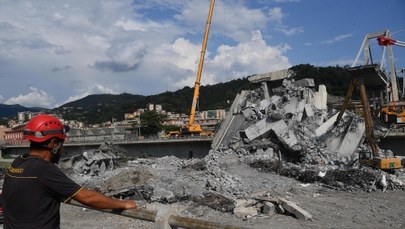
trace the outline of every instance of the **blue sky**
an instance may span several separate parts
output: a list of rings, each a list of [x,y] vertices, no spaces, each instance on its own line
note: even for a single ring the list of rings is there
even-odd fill
[[[210,0],[85,0],[44,0],[28,1],[0,0],[0,103],[52,108],[88,95],[104,93],[117,94],[125,92],[133,94],[149,95],[179,89],[185,86],[194,86],[207,14]],[[395,0],[216,0],[201,84],[213,84],[251,75],[283,69],[299,64],[310,64],[318,66],[352,65],[366,34],[389,29],[396,40],[405,41],[405,1]],[[405,47],[393,46],[397,69],[405,68]],[[381,48],[372,39],[371,48],[373,59],[378,62],[381,58]]]

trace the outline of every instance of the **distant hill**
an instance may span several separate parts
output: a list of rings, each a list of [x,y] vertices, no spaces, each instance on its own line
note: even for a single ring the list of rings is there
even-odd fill
[[[105,122],[114,119],[118,121],[123,120],[125,113],[131,113],[140,108],[145,108],[148,103],[161,104],[164,110],[179,113],[184,113],[188,114],[190,111],[194,89],[189,87],[184,88],[174,92],[166,92],[155,95],[148,96],[136,95],[125,93],[117,95],[109,94],[90,95],[86,97],[63,105],[52,110],[61,114],[66,119],[71,119],[84,121],[88,124],[92,124]],[[213,109],[226,108],[230,106],[237,93],[243,90],[255,88],[246,78],[229,81],[231,82],[221,83],[213,85],[201,86],[200,89],[199,110],[208,110]]]
[[[17,104],[18,105],[12,105],[0,104],[0,118],[8,118],[12,117],[17,116],[18,112],[22,112],[26,111],[37,112],[41,111],[46,110],[45,108],[41,108],[35,107],[31,108],[22,106]]]
[[[140,108],[146,108],[147,103],[160,104],[167,111],[189,114],[191,107],[192,98],[194,89],[190,87],[185,87],[174,92],[166,92],[155,95],[145,96],[126,93],[117,95],[109,94],[104,94],[90,95],[84,98],[71,102],[65,104],[51,111],[61,114],[65,119],[78,120],[91,124],[101,123],[115,119],[118,121],[123,120],[125,113],[133,112]],[[243,90],[249,90],[259,87],[250,83],[247,77],[213,85],[200,86],[200,97],[198,106],[198,110],[207,110],[225,108],[229,108],[237,94]],[[291,67],[296,74],[295,79],[309,78],[313,78],[317,88],[319,84],[325,84],[327,88],[328,93],[338,96],[345,96],[350,79],[347,69],[339,66],[333,67],[317,67],[307,64],[302,64]],[[42,108],[26,108],[19,105],[6,105],[0,104],[0,117],[5,117],[14,116],[21,111],[40,111]]]

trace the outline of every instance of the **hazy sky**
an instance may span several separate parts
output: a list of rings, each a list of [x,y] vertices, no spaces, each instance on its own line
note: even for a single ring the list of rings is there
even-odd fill
[[[150,95],[194,85],[210,0],[37,0],[33,1],[0,0],[0,103],[52,108],[88,95],[104,93],[117,94],[125,92],[133,94]],[[201,84],[213,84],[251,75],[283,69],[299,64],[310,64],[320,66],[351,65],[366,34],[388,29],[396,40],[405,41],[405,1],[400,0],[216,0]],[[394,54],[398,70],[405,67],[405,48],[395,46]],[[381,60],[381,46],[372,45],[373,60]]]

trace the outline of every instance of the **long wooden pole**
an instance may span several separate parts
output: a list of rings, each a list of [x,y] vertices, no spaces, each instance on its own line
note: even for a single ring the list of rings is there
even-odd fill
[[[173,215],[171,215],[168,220],[168,224],[173,227],[177,227],[189,229],[249,229],[246,227],[242,227],[231,225],[227,225],[223,223],[213,222],[184,217]],[[83,205],[76,201],[72,200],[71,202],[66,204],[99,211],[107,213],[115,214],[127,217],[143,220],[151,222],[155,222],[156,220],[157,212],[140,209],[117,210],[107,209],[96,209]]]

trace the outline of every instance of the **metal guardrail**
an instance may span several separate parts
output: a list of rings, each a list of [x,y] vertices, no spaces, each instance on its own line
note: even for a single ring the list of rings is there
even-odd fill
[[[199,137],[195,136],[193,137],[181,137],[159,138],[151,138],[135,139],[113,140],[109,139],[97,140],[75,140],[73,141],[69,140],[64,143],[64,145],[96,145],[101,144],[105,142],[107,142],[115,144],[121,144],[152,143],[172,142],[201,141],[212,141],[214,137]],[[0,147],[3,146],[5,147],[3,148],[12,147],[28,147],[30,143],[23,141],[25,142],[9,143],[4,143],[4,146],[0,143]]]
[[[229,225],[222,223],[206,221],[174,215],[170,215],[170,213],[166,215],[161,215],[167,213],[163,211],[159,212],[149,211],[141,209],[116,210],[108,209],[96,209],[83,205],[78,202],[73,200],[69,205],[71,205],[85,208],[99,211],[123,216],[142,220],[146,221],[159,223],[158,228],[168,228],[163,225],[167,224],[174,228],[181,227],[179,228],[196,229],[248,229],[250,228],[231,225]],[[162,217],[164,222],[162,224]]]

